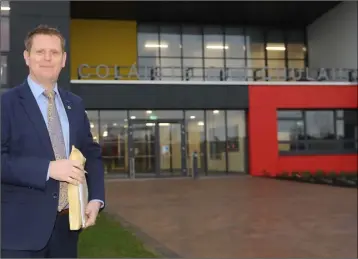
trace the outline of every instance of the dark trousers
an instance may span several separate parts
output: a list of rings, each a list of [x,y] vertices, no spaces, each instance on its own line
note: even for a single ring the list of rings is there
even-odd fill
[[[48,243],[45,248],[39,251],[28,251],[6,250],[1,250],[1,258],[77,258],[77,247],[78,241],[79,231],[70,231],[69,226],[69,217],[68,213],[66,214],[58,215],[55,224],[52,234]]]

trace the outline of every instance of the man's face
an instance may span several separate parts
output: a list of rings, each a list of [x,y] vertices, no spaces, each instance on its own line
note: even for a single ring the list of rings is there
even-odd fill
[[[60,38],[56,36],[46,35],[39,34],[34,36],[32,40],[32,48],[28,51],[24,50],[24,56],[26,64],[29,66],[30,71],[40,82],[47,83],[53,82],[57,81],[59,74],[61,70],[65,65],[66,59],[66,53],[62,51],[61,42]]]

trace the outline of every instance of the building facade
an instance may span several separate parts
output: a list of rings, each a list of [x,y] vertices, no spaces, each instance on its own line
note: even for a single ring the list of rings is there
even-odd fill
[[[59,81],[61,86],[84,98],[94,140],[101,144],[107,175],[128,177],[134,171],[137,177],[185,176],[190,174],[193,166],[193,155],[197,153],[199,173],[203,175],[238,174],[260,175],[266,172],[276,174],[286,170],[316,170],[357,171],[358,129],[357,117],[358,95],[356,59],[340,59],[339,53],[316,54],[332,32],[326,30],[324,19],[331,21],[346,17],[348,47],[353,45],[351,35],[357,35],[357,16],[349,12],[356,3],[336,3],[332,5],[289,6],[296,12],[283,14],[277,11],[270,16],[259,13],[263,6],[226,6],[210,6],[205,10],[197,4],[126,4],[64,2],[44,3],[35,8],[33,3],[11,2],[7,9],[8,25],[2,22],[2,33],[7,30],[8,48],[2,50],[2,86],[11,87],[22,82],[28,73],[22,59],[23,39],[28,31],[42,22],[58,27],[67,39],[68,62]],[[252,11],[243,12],[240,19],[230,15],[234,8]],[[341,49],[346,57],[356,52],[356,48]],[[313,8],[314,17],[303,17],[307,7]],[[328,62],[327,55],[335,57],[336,64]]]

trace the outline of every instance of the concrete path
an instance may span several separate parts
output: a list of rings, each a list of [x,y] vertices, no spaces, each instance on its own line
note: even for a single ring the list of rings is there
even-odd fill
[[[273,258],[290,258],[297,257],[334,258],[357,257],[357,189],[352,189],[274,180],[244,176],[237,177],[202,179],[195,181],[191,179],[163,179],[130,181],[126,180],[108,180],[107,185],[107,197],[108,211],[118,215],[122,220],[131,224],[147,243],[155,244],[167,257],[196,258]]]

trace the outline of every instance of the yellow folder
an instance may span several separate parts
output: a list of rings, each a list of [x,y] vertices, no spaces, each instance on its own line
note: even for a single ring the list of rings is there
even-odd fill
[[[69,220],[70,230],[78,230],[84,227],[86,222],[85,210],[88,203],[88,188],[87,184],[86,177],[84,183],[78,185],[68,184],[68,190],[69,212]],[[86,159],[83,155],[80,150],[79,150],[73,145],[69,159],[72,160],[77,160],[81,162],[84,168]]]

